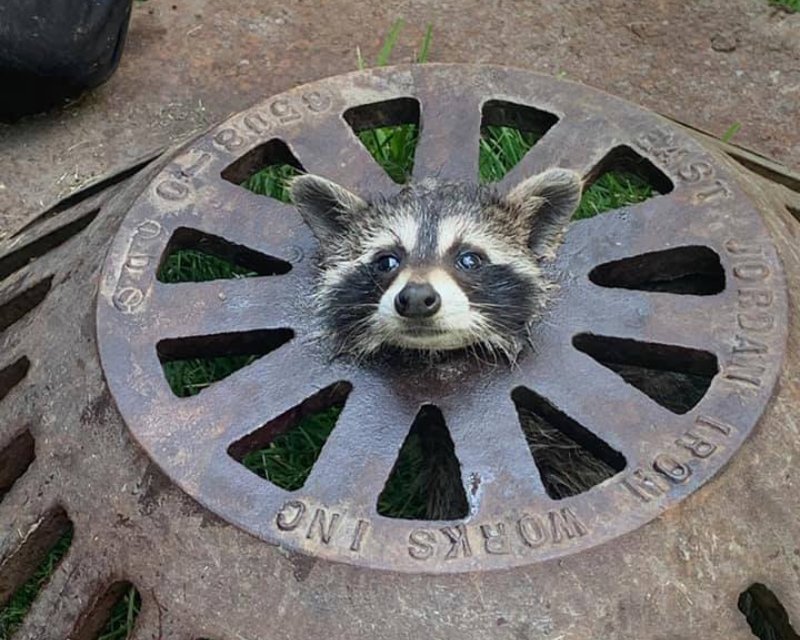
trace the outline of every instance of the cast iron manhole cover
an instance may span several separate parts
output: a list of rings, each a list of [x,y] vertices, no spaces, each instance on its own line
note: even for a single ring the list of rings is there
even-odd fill
[[[522,71],[438,65],[367,71],[325,80],[285,93],[234,117],[181,150],[140,195],[123,222],[105,265],[96,316],[102,365],[117,406],[134,437],[172,480],[212,512],[269,543],[333,561],[405,572],[458,572],[512,567],[572,553],[605,542],[643,525],[702,486],[732,457],[758,421],[773,392],[786,340],[786,296],[783,272],[759,214],[728,169],[691,138],[657,116],[589,88]],[[277,148],[287,148],[306,171],[326,176],[357,192],[390,194],[398,189],[360,143],[353,129],[406,122],[418,114],[421,129],[412,176],[477,182],[481,125],[547,124],[547,133],[497,186],[505,191],[524,177],[555,165],[576,169],[590,181],[611,164],[634,159],[648,166],[663,196],[571,225],[554,267],[560,288],[518,366],[457,365],[451,370],[408,375],[407,371],[357,365],[331,355],[316,337],[309,299],[314,271],[315,242],[292,206],[248,192],[239,185]],[[454,521],[405,520],[380,516],[375,506],[415,417],[424,404],[440,409],[453,439],[469,504],[467,517]],[[514,402],[543,401],[553,414],[590,432],[622,461],[617,474],[588,491],[558,500],[548,495],[525,440]],[[303,487],[287,492],[247,470],[237,460],[237,448],[272,437],[305,410],[344,398],[344,409]],[[179,284],[159,282],[157,269],[170,247],[200,236],[248,250],[274,268],[261,277]],[[174,395],[161,368],[164,355],[230,353],[244,345],[258,345],[263,357],[193,397]],[[676,369],[711,380],[705,395],[691,408],[666,407],[624,380],[617,369],[632,359],[656,369]],[[658,286],[658,275],[685,286]]]

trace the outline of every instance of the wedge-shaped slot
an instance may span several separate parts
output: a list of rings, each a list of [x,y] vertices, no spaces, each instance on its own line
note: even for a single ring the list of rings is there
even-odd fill
[[[2,401],[15,386],[25,378],[30,367],[30,362],[27,358],[23,356],[10,365],[0,370],[0,401]]]
[[[15,630],[22,622],[36,597],[69,549],[73,536],[73,525],[63,509],[57,508],[44,516],[30,532],[19,532],[23,541],[19,549],[11,555],[0,568],[0,638],[10,638]]]
[[[481,134],[479,150],[479,165],[480,181],[484,183],[500,181],[558,121],[558,117],[553,114],[533,107],[497,100],[485,102],[482,111]]]
[[[253,149],[227,167],[222,172],[222,178],[230,182],[243,187],[257,194],[267,196],[288,203],[290,199],[287,186],[288,180],[304,172],[303,167],[291,151],[286,143],[278,139],[272,139]]]
[[[52,283],[52,276],[44,280],[29,288],[0,305],[0,333],[21,319],[40,304],[45,298],[50,290]]]
[[[363,105],[349,109],[343,114],[344,118],[373,157],[395,183],[402,184],[408,182],[413,169],[415,152],[420,130],[420,107],[417,100],[410,98],[398,98],[396,99]]]
[[[167,380],[173,392],[180,397],[194,396],[214,383],[225,378],[286,343],[294,337],[292,329],[266,329],[244,332],[230,333],[161,340],[157,346],[157,353]]]
[[[0,502],[16,481],[24,474],[35,458],[35,442],[29,431],[25,430],[16,436],[4,447],[0,451]]]
[[[110,193],[112,189],[140,171],[163,152],[156,151],[138,161],[133,165],[128,167],[123,170],[94,182],[87,186],[82,188],[58,202],[54,205],[31,220],[11,237],[16,237],[66,211],[71,209],[87,207],[87,201],[103,192]]]
[[[232,444],[228,449],[229,455],[252,472],[286,490],[293,491],[301,488],[305,483],[324,445],[334,428],[352,387],[348,382],[340,382],[326,388],[305,400],[300,404],[269,422],[261,428]]]
[[[768,587],[760,583],[755,583],[741,593],[737,603],[739,609],[746,618],[754,636],[760,640],[800,640],[800,636],[793,627],[789,616],[785,608],[778,598]]]
[[[594,284],[605,287],[660,292],[687,295],[715,295],[725,290],[725,273],[717,253],[709,248],[701,246],[685,246],[643,254],[599,265],[590,272],[589,278]]]
[[[523,432],[547,494],[554,499],[561,499],[580,494],[614,476],[625,468],[626,462],[624,456],[590,431],[556,408],[544,398],[527,388],[519,387],[512,392],[512,399],[515,404]]]
[[[619,146],[609,152],[600,163],[594,167],[587,180],[589,187],[585,190],[579,206],[573,218],[577,220],[588,218],[607,211],[643,202],[654,196],[671,192],[674,186],[670,179],[651,162],[626,146]]]
[[[76,632],[70,637],[76,640],[126,640],[132,637],[136,626],[136,621],[141,609],[141,596],[139,592],[130,582],[120,581],[113,584],[97,598],[89,611],[85,612],[76,625]]]
[[[173,234],[166,248],[157,275],[158,280],[166,283],[201,282],[219,279],[228,279],[259,276],[280,275],[287,273],[291,270],[291,263],[257,252],[244,246],[231,243],[222,238],[188,228],[179,228]]]
[[[461,472],[461,465],[455,453],[455,447],[441,411],[433,405],[425,405],[420,409],[400,450],[394,466],[378,499],[377,510],[379,514],[391,518],[425,520],[455,520],[464,518],[470,513]]]
[[[0,258],[0,281],[9,276],[38,258],[61,245],[85,229],[97,216],[99,209],[94,209],[63,226],[15,250],[4,257]]]
[[[683,347],[589,334],[579,334],[573,338],[573,345],[618,375],[662,406],[676,414],[684,414],[698,404],[705,394],[719,369],[717,359],[712,353]]]

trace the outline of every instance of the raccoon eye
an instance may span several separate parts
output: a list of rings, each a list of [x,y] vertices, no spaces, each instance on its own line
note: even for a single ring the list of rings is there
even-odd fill
[[[383,254],[374,259],[373,265],[376,270],[383,273],[388,273],[397,269],[400,265],[400,261],[398,257],[392,254]]]
[[[483,260],[481,256],[475,252],[467,251],[458,255],[456,259],[456,266],[462,270],[475,270],[482,266]]]

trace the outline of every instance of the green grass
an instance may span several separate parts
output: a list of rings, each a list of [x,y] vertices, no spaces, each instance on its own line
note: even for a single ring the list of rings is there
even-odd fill
[[[36,570],[31,578],[13,593],[7,604],[0,609],[0,640],[10,640],[31,608],[36,597],[69,549],[73,538],[73,530],[71,526],[59,539]],[[134,587],[130,587],[112,609],[109,619],[96,640],[126,640],[133,629],[141,604],[141,599]]]
[[[110,616],[97,638],[97,640],[127,640],[130,636],[134,628],[136,620],[141,610],[141,597],[135,587],[130,586],[114,606],[111,611]]]
[[[159,270],[158,279],[162,282],[168,283],[189,282],[203,282],[218,279],[229,279],[243,277],[253,277],[257,273],[205,252],[193,249],[182,249],[172,253]]]
[[[271,197],[286,203],[290,201],[289,191],[287,186],[289,179],[301,174],[298,169],[288,164],[276,164],[265,168],[259,171],[245,181],[242,186],[255,193]]]
[[[251,471],[285,489],[294,490],[301,488],[335,425],[341,408],[335,407],[301,421],[295,428],[279,436],[266,447],[247,454],[241,461]],[[424,488],[420,484],[418,471],[424,457],[420,441],[412,434],[407,440],[394,472],[380,497],[379,511],[393,517],[412,518],[426,513]],[[479,150],[479,180],[485,183],[498,181],[523,158],[541,137],[541,133],[521,131],[511,127],[487,126],[482,129]],[[407,182],[412,172],[418,129],[413,123],[359,132],[360,140],[393,180],[399,183]],[[610,172],[601,176],[585,193],[575,218],[584,219],[605,211],[645,200],[653,194],[652,188],[634,173]],[[226,358],[194,359],[164,363],[165,376],[178,396],[193,395],[252,361],[254,357],[236,356]],[[253,275],[217,258],[189,250],[183,250],[172,254],[162,269],[162,280],[169,282],[203,281],[218,278],[243,277]],[[266,167],[241,185],[258,194],[288,201],[286,181],[299,172],[286,164]],[[398,21],[392,28],[376,62],[378,66],[386,64],[403,24]],[[431,31],[428,27],[417,60],[426,60],[430,47]],[[368,66],[358,52],[358,68]]]
[[[800,12],[800,0],[769,0],[772,5],[783,9],[789,12]]]
[[[250,355],[239,355],[237,356],[223,356],[207,358],[193,358],[164,362],[162,366],[167,380],[173,392],[179,397],[189,397],[197,394],[215,382],[223,379],[238,370],[252,363],[258,357]]]
[[[341,406],[335,406],[304,419],[295,427],[275,438],[267,447],[248,453],[241,461],[243,465],[253,472],[282,488],[291,491],[301,488],[305,482],[323,446],[334,427],[341,411]]]
[[[410,433],[406,439],[398,456],[397,462],[384,487],[378,499],[377,512],[386,517],[405,519],[424,519],[427,511],[427,492],[420,469],[424,466],[425,458],[421,440],[417,433]]]
[[[415,124],[404,124],[367,130],[357,134],[362,143],[395,183],[402,184],[407,183],[412,174],[415,150],[419,132],[419,127]]]
[[[479,178],[482,183],[496,182],[502,179],[510,169],[520,162],[525,155],[535,144],[541,138],[541,134],[536,132],[524,132],[511,127],[493,126],[487,126],[482,129],[479,150]]]
[[[647,181],[633,173],[618,171],[611,171],[600,176],[584,193],[579,206],[573,217],[574,220],[586,219],[607,211],[629,205],[640,203],[655,195],[654,190]]]
[[[0,609],[0,640],[8,640],[19,626],[30,609],[36,596],[47,581],[61,560],[66,554],[71,544],[73,536],[73,531],[71,527],[61,537],[49,552],[44,560],[37,568],[31,578],[14,592],[6,605]]]

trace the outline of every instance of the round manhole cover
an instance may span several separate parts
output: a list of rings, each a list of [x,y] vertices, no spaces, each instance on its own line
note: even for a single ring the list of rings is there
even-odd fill
[[[759,214],[726,166],[666,120],[605,94],[551,78],[504,68],[433,65],[365,71],[318,82],[278,96],[234,117],[182,149],[142,193],[128,213],[107,258],[98,305],[98,336],[103,368],[118,407],[134,437],[170,478],[209,510],[267,542],[334,561],[406,572],[457,572],[518,566],[586,549],[641,526],[703,485],[731,458],[757,422],[773,391],[786,340],[786,296],[783,272]],[[259,168],[276,158],[329,178],[356,192],[390,195],[400,190],[360,143],[358,130],[419,120],[420,130],[412,178],[477,182],[481,127],[501,125],[541,129],[544,135],[496,187],[503,193],[527,176],[553,166],[572,167],[590,183],[610,167],[635,163],[661,194],[642,203],[572,223],[552,268],[559,287],[517,365],[464,360],[430,368],[355,363],[333,355],[318,334],[309,299],[313,284],[316,242],[291,205],[253,194],[239,185]],[[448,429],[466,500],[466,511],[452,520],[414,520],[381,515],[377,503],[417,416],[433,410]],[[303,416],[335,405],[342,410],[301,488],[284,489],[241,465],[243,456],[292,428]],[[590,447],[614,472],[589,490],[566,495],[551,491],[519,420],[528,411]],[[174,284],[159,279],[159,267],[172,250],[204,243],[247,264],[256,277]],[[164,363],[179,357],[249,355],[248,365],[191,397],[177,397],[165,378]],[[674,404],[665,399],[676,375],[693,389],[689,402]],[[649,382],[636,381],[632,370],[649,370]]]

